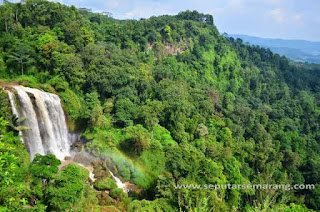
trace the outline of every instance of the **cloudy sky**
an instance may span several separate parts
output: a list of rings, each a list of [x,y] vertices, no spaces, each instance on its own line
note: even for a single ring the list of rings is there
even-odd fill
[[[86,7],[99,12],[104,11],[112,13],[114,18],[125,19],[132,19],[147,18],[151,16],[156,16],[166,14],[176,14],[180,11],[187,10],[198,10],[199,12],[212,14],[220,32],[226,32],[229,34],[244,34],[263,37],[291,39],[299,39],[320,41],[320,0],[227,0],[53,0],[68,5],[74,5],[78,7]],[[13,2],[18,0],[10,0]]]

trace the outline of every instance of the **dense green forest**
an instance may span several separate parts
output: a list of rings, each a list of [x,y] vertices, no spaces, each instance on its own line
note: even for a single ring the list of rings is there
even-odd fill
[[[240,39],[227,38],[219,34],[212,16],[190,11],[182,12],[175,16],[163,16],[137,20],[116,20],[106,14],[100,14],[43,0],[28,0],[15,4],[6,1],[0,7],[0,86],[18,84],[36,88],[58,94],[63,102],[70,130],[81,133],[87,141],[81,148],[100,159],[100,163],[95,165],[97,180],[94,184],[88,180],[88,172],[74,163],[59,171],[58,166],[62,163],[52,155],[38,156],[31,162],[24,144],[20,142],[17,129],[19,122],[12,116],[7,94],[0,90],[0,211],[202,211],[305,211],[320,210],[320,156],[320,68],[316,65],[295,64],[265,48],[245,45]],[[298,190],[228,189],[224,190],[202,189],[174,189],[176,184],[317,184],[313,190]],[[112,161],[114,173],[125,181],[129,181],[138,187],[134,192],[125,193],[118,189],[106,171],[105,161]]]

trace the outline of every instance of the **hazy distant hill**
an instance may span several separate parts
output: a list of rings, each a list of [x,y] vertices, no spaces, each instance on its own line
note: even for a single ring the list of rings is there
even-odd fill
[[[245,42],[247,42],[253,45],[257,45],[269,48],[274,52],[292,59],[298,61],[313,63],[320,63],[320,42],[316,42],[301,40],[291,40],[277,39],[261,38],[252,36],[233,34],[228,35],[235,38],[241,38]]]

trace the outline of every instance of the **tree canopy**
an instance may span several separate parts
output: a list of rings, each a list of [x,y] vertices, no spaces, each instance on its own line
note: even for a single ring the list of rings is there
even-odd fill
[[[105,13],[97,13],[44,0],[27,0],[20,3],[5,2],[0,8],[0,87],[5,87],[8,83],[19,84],[57,93],[62,100],[70,130],[78,130],[89,141],[82,148],[103,160],[120,179],[129,181],[142,190],[128,196],[115,187],[112,178],[102,178],[92,189],[86,171],[74,164],[58,170],[60,163],[53,155],[38,156],[30,163],[26,148],[19,140],[6,93],[0,88],[0,211],[20,211],[28,209],[38,211],[75,211],[85,208],[89,211],[123,210],[136,211],[301,211],[320,210],[320,194],[318,184],[320,177],[320,130],[320,66],[295,63],[265,48],[244,44],[241,39],[228,38],[220,34],[214,24],[213,16],[195,11],[186,11],[174,16],[167,15],[138,20],[117,20]],[[177,184],[191,185],[242,184],[315,184],[317,189],[292,191],[255,189],[247,190],[174,189]],[[102,165],[96,172],[101,175],[109,170]]]

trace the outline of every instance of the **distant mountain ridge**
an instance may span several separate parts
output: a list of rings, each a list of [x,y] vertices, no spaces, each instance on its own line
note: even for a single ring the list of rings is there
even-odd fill
[[[242,39],[243,41],[253,45],[258,45],[263,47],[270,48],[274,52],[287,57],[293,60],[302,62],[315,63],[320,63],[320,42],[313,41],[299,40],[271,39],[273,38],[262,38],[253,36],[234,34],[230,34],[229,37],[238,38]]]

